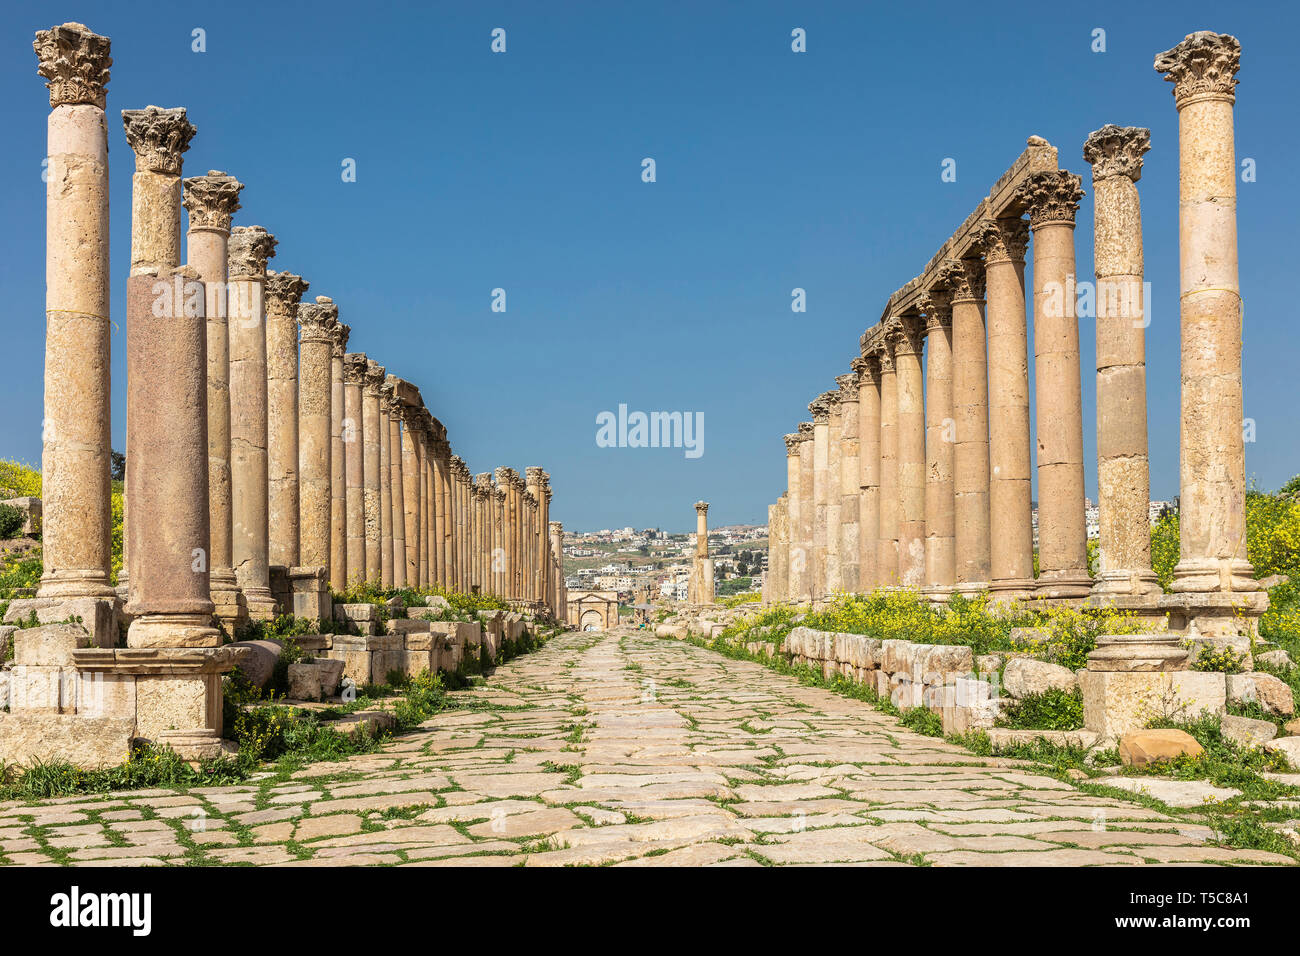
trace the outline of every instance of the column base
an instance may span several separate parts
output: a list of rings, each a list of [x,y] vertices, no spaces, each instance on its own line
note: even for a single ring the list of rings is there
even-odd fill
[[[1149,596],[1152,603],[1163,593],[1157,577],[1154,572],[1148,569],[1142,570],[1126,570],[1099,571],[1093,583],[1092,596],[1131,596],[1141,598]]]
[[[210,585],[211,599],[215,607],[214,615],[216,619],[232,636],[249,621],[247,604],[243,593],[239,586],[233,569],[225,568],[214,568],[210,573]]]
[[[927,600],[933,605],[945,605],[953,593],[955,589],[953,585],[931,585],[922,588],[920,592],[923,598]]]
[[[977,582],[959,582],[952,587],[951,592],[967,598],[974,598],[979,596],[989,590],[989,583],[985,581]]]
[[[40,581],[36,594],[36,598],[48,598],[62,600],[84,597],[101,598],[116,598],[117,591],[109,582],[107,573],[97,569],[83,570],[68,569],[44,573]]]
[[[255,586],[249,586],[242,589],[247,606],[249,620],[266,621],[274,620],[278,613],[279,607],[272,592],[269,587]]]
[[[132,620],[127,633],[127,647],[132,648],[193,648],[216,647],[222,645],[222,634],[211,624],[212,616],[200,614],[163,614],[147,613],[136,617]]]
[[[1044,572],[1037,578],[1035,596],[1041,599],[1073,599],[1086,598],[1092,593],[1093,581],[1084,568],[1049,571]]]
[[[1270,607],[1267,591],[1254,591],[1179,593],[1162,595],[1158,600],[1158,609],[1169,614],[1169,630],[1182,632],[1185,640],[1194,643],[1229,649],[1246,660],[1247,669],[1252,668],[1251,648],[1258,631],[1259,618]]]
[[[1257,591],[1258,587],[1251,564],[1244,559],[1192,558],[1182,558],[1174,568],[1171,589],[1174,593],[1247,592]]]
[[[1009,603],[1013,601],[1023,601],[1035,597],[1037,592],[1037,581],[1032,578],[1010,578],[1006,579],[995,579],[989,584],[990,599],[1002,603]]]

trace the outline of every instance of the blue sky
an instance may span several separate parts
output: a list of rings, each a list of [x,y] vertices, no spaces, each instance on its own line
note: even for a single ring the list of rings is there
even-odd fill
[[[552,515],[572,530],[629,525],[692,529],[694,500],[710,500],[713,525],[764,520],[786,477],[782,435],[808,416],[805,404],[843,372],[892,291],[915,275],[1036,133],[1059,147],[1062,165],[1089,178],[1080,152],[1087,133],[1108,122],[1153,129],[1142,182],[1147,277],[1153,290],[1148,352],[1153,497],[1176,495],[1178,396],[1177,118],[1169,85],[1151,69],[1153,56],[1199,28],[1236,34],[1244,46],[1236,115],[1238,157],[1257,161],[1257,182],[1239,184],[1241,283],[1245,301],[1246,414],[1256,421],[1257,441],[1247,446],[1247,473],[1271,488],[1300,470],[1294,427],[1294,158],[1299,152],[1294,6],[1237,4],[521,3],[10,3],[0,13],[0,117],[10,145],[0,156],[0,281],[6,361],[0,384],[0,455],[39,462],[43,344],[44,186],[40,178],[48,103],[31,46],[33,31],[74,19],[114,39],[109,111],[113,278],[128,275],[132,157],[119,121],[122,108],[186,106],[198,132],[184,161],[187,176],[222,168],[246,183],[236,223],[265,225],[280,241],[272,268],[298,272],[339,304],[352,344],[417,384],[473,471],[541,464],[553,475]],[[596,415],[619,408],[703,413],[705,450],[598,448]],[[114,447],[125,445],[124,280],[113,286]],[[1087,487],[1095,495],[1094,328],[1081,321]],[[1079,277],[1092,278],[1091,196],[1078,214]],[[806,289],[808,312],[791,313],[792,288]],[[807,53],[790,51],[793,28],[807,31]],[[506,30],[506,53],[491,53],[491,30]],[[943,159],[957,160],[957,182],[940,181]],[[1091,52],[1093,29],[1106,30],[1106,53]],[[491,311],[494,288],[506,289],[506,313]],[[642,182],[643,158],[655,159],[657,182]],[[191,51],[193,29],[206,30],[206,53]],[[342,182],[343,159],[356,160],[356,182]]]

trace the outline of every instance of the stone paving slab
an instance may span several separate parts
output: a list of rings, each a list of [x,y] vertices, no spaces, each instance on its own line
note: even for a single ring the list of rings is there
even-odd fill
[[[569,633],[495,671],[486,686],[456,693],[476,709],[444,712],[375,753],[304,767],[285,777],[269,774],[239,786],[140,791],[0,804],[0,863],[20,865],[518,866],[579,865],[656,866],[864,865],[1023,866],[1292,864],[1287,856],[1215,845],[1210,827],[1121,797],[1090,795],[1012,759],[978,757],[945,741],[916,734],[870,706],[686,643],[618,628],[610,633]],[[1118,777],[1105,782],[1191,806],[1225,794],[1198,782]]]

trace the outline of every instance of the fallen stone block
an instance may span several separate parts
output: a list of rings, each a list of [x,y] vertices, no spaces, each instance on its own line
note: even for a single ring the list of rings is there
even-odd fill
[[[1203,747],[1188,733],[1175,729],[1145,729],[1128,732],[1120,737],[1119,744],[1119,754],[1123,765],[1141,768],[1182,756],[1197,757],[1203,753]]]
[[[1283,754],[1292,766],[1300,769],[1300,736],[1290,736],[1273,739],[1262,744],[1266,750]]]
[[[313,701],[320,701],[322,694],[320,667],[314,663],[296,662],[288,666],[288,696],[290,700]]]
[[[1003,688],[1014,698],[1021,699],[1032,694],[1041,694],[1050,689],[1056,689],[1067,693],[1073,691],[1077,682],[1075,673],[1064,667],[1046,662],[1025,658],[1018,658],[1007,662],[1003,677]]]
[[[248,681],[258,687],[265,688],[272,676],[276,664],[282,652],[282,646],[275,641],[265,640],[235,642],[229,647],[244,649],[237,666]]]
[[[1237,704],[1258,703],[1266,713],[1289,716],[1295,713],[1294,699],[1290,687],[1280,679],[1268,674],[1257,672],[1227,675],[1227,700]]]
[[[1085,729],[1068,731],[998,728],[987,729],[990,742],[995,751],[1005,749],[1017,745],[1030,745],[1040,739],[1046,743],[1062,747],[1067,746],[1087,749],[1095,745],[1099,739],[1099,734]]]
[[[65,760],[80,768],[99,769],[117,766],[125,762],[132,746],[136,723],[134,717],[90,717],[72,714],[20,714],[0,712],[0,759],[10,764],[28,765],[36,761]]]
[[[1221,719],[1221,731],[1225,737],[1245,747],[1254,747],[1262,745],[1278,735],[1277,725],[1269,721],[1225,714]]]

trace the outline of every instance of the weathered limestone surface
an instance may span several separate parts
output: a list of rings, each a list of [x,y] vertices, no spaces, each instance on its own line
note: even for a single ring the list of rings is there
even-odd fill
[[[860,590],[860,546],[859,542],[860,514],[860,435],[858,387],[859,375],[854,372],[835,378],[840,390],[839,407],[841,425],[839,443],[839,541],[838,554],[841,588],[848,593]]]
[[[275,254],[276,239],[259,225],[233,227],[229,243],[229,299],[232,513],[232,557],[237,579],[247,602],[249,617],[266,620],[275,617],[276,605],[270,589],[269,560],[267,370],[264,298],[267,260]]]
[[[367,576],[365,508],[364,489],[364,455],[363,387],[367,369],[367,360],[364,353],[349,353],[344,356],[344,412],[342,431],[346,468],[346,563],[349,585],[366,582]]]
[[[331,564],[332,452],[332,346],[338,310],[329,297],[317,296],[314,303],[302,303],[297,310],[297,324],[300,330],[300,371],[298,383],[298,498],[299,554],[302,565],[329,568]]]
[[[344,363],[351,327],[337,321],[332,330],[331,353],[330,449],[330,583],[332,589],[342,592],[348,585],[348,576],[346,472],[347,464],[344,425],[346,414]]]
[[[880,528],[880,473],[881,399],[879,363],[865,358],[856,358],[851,365],[860,377],[859,392],[859,581],[864,590],[880,583],[878,535]]]
[[[877,356],[880,368],[880,430],[878,530],[877,573],[878,586],[898,585],[900,512],[899,505],[899,486],[898,391],[892,347],[887,342]]]
[[[300,503],[299,348],[298,315],[302,295],[307,291],[310,283],[294,273],[269,271],[265,282],[266,320],[268,447],[268,480],[269,564],[286,567],[300,565]]]
[[[918,316],[906,316],[899,323],[893,337],[897,402],[898,548],[898,584],[918,590],[925,582],[925,543],[927,531],[925,523],[926,465],[922,362],[923,328]]]
[[[40,73],[48,82],[51,111],[47,126],[46,253],[46,317],[42,470],[45,519],[43,538],[44,570],[38,594],[42,598],[114,597],[110,579],[110,410],[109,361],[110,349],[107,131],[104,112],[110,64],[110,41],[77,23],[68,23],[37,33],[34,45]]]

